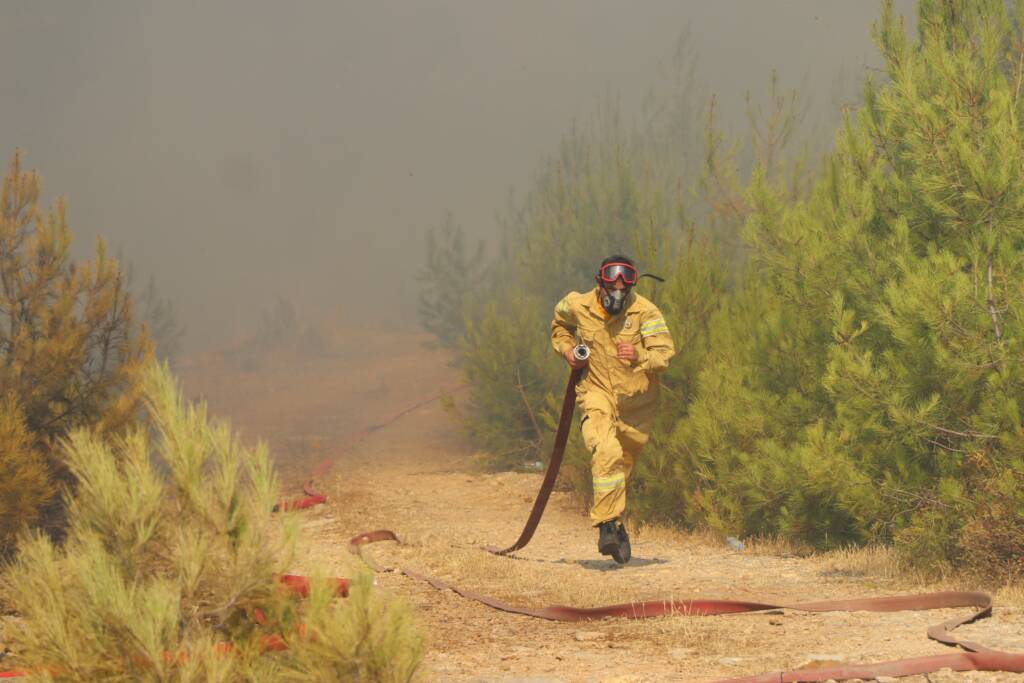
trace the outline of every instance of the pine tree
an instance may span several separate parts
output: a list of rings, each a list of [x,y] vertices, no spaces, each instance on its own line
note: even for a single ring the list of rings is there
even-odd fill
[[[735,533],[782,533],[826,546],[849,541],[894,540],[906,556],[922,566],[970,565],[983,554],[984,519],[1001,519],[1012,528],[999,531],[1000,557],[1022,556],[1006,539],[1021,538],[1024,498],[1011,483],[1024,468],[1018,398],[1022,390],[1021,329],[1024,205],[1019,107],[1022,44],[1019,12],[1011,18],[1002,2],[922,1],[917,42],[912,44],[888,2],[876,30],[891,81],[883,86],[867,83],[863,109],[845,124],[808,200],[794,202],[779,185],[759,174],[748,191],[753,207],[746,234],[753,261],[746,284],[712,325],[712,355],[700,378],[700,395],[676,430],[677,476],[688,521]]]
[[[137,329],[136,334],[140,333],[144,325],[152,344],[156,357],[174,364],[182,350],[182,340],[185,334],[185,328],[181,325],[171,299],[161,294],[154,276],[150,276],[144,287],[140,287],[136,277],[134,264],[127,262],[119,250],[117,255],[118,261],[125,264],[125,279],[130,296],[137,305],[139,310],[136,322]]]
[[[0,386],[3,433],[0,445],[0,478],[4,483],[0,506],[0,551],[9,550],[10,535],[23,525],[38,522],[44,509],[49,511],[43,522],[48,526],[59,526],[59,508],[47,507],[58,484],[71,482],[58,442],[72,429],[85,426],[102,434],[116,434],[131,424],[137,415],[139,372],[150,351],[148,336],[132,327],[132,303],[117,263],[108,257],[102,241],[97,244],[95,262],[75,264],[68,258],[71,238],[62,201],[45,211],[39,205],[39,175],[22,170],[20,153],[15,153],[0,193]]]
[[[418,299],[418,311],[420,322],[425,329],[436,336],[442,346],[454,347],[465,330],[464,318],[468,299],[481,281],[484,268],[484,243],[480,240],[471,252],[467,251],[464,228],[449,213],[439,228],[430,230],[427,235],[426,250],[426,264],[416,279],[421,283]]]
[[[1022,51],[1021,11],[1011,18],[1003,2],[921,2],[918,44],[911,44],[889,4],[876,31],[893,82],[887,88],[868,87],[860,131],[850,130],[834,183],[841,188],[839,208],[848,214],[854,203],[871,208],[865,232],[885,249],[887,257],[852,281],[847,303],[837,308],[832,322],[857,321],[868,331],[846,346],[832,350],[825,385],[834,397],[842,429],[853,434],[865,474],[888,502],[881,518],[871,519],[873,529],[887,523],[907,557],[935,564],[966,562],[964,527],[989,502],[971,492],[1000,490],[992,483],[1024,469],[1018,398],[1022,390],[1022,292],[1012,284],[1024,276],[1024,182],[1020,175],[1024,149],[1018,113]],[[1024,495],[1003,493],[1001,503],[1022,526]],[[867,256],[862,237],[851,244],[851,260]],[[871,445],[857,438],[863,426],[871,428]],[[874,401],[865,405],[863,389],[874,392]],[[845,505],[859,513],[859,499]]]

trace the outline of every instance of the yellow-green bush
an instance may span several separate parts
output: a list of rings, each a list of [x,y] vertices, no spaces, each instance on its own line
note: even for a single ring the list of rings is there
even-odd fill
[[[33,671],[37,678],[70,681],[310,680],[407,681],[415,670],[424,646],[405,609],[380,597],[367,576],[357,580],[348,601],[334,600],[326,582],[316,582],[310,599],[299,604],[276,588],[275,575],[287,572],[293,555],[295,525],[271,513],[279,491],[265,448],[245,449],[226,425],[210,423],[203,405],[184,405],[168,369],[154,364],[147,372],[144,388],[151,423],[149,431],[135,430],[109,441],[84,430],[75,431],[65,445],[67,463],[80,485],[68,504],[69,535],[61,547],[39,533],[23,540],[17,559],[4,572],[5,592],[20,617],[7,635],[20,667]],[[288,650],[262,653],[264,637],[278,633],[287,642]],[[268,617],[264,627],[251,618],[257,607]],[[231,643],[231,652],[220,651],[216,644]]]

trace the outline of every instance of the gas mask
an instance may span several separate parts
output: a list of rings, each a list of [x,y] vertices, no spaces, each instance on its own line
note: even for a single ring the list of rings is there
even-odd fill
[[[607,312],[613,316],[621,313],[625,304],[630,288],[616,289],[609,289],[602,287],[602,297],[601,301],[602,305]]]

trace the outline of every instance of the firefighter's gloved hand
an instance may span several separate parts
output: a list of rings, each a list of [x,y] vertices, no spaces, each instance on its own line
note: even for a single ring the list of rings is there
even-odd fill
[[[575,357],[573,347],[570,346],[562,353],[570,367],[574,369],[581,368],[587,365],[588,359],[580,360]]]
[[[617,344],[617,358],[626,361],[631,364],[636,362],[638,360],[639,356],[636,346],[632,344],[624,343]]]

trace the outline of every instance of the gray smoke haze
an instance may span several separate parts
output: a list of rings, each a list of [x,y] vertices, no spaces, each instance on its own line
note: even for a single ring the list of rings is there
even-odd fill
[[[279,295],[291,299],[302,317],[338,310],[356,325],[375,317],[410,316],[424,233],[450,210],[473,234],[490,235],[511,187],[525,188],[542,157],[553,150],[561,134],[608,96],[617,96],[628,113],[636,108],[684,32],[699,61],[698,76],[719,95],[725,111],[741,111],[744,91],[762,89],[773,67],[786,87],[802,86],[816,108],[829,107],[831,86],[842,68],[855,80],[881,63],[869,34],[880,7],[874,2],[796,0],[784,2],[568,1],[281,2],[274,0],[215,2],[97,2],[0,1],[0,155],[5,163],[17,146],[27,151],[27,166],[41,170],[47,196],[66,196],[77,256],[88,256],[99,233],[175,301],[191,348],[238,338]],[[903,0],[896,9],[912,20],[913,2]]]

